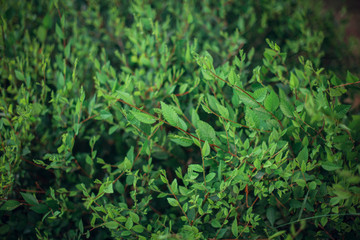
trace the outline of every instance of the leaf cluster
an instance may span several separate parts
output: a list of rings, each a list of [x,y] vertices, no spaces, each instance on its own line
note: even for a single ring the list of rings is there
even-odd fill
[[[0,237],[6,239],[258,239],[334,239],[359,237],[360,227],[360,163],[360,118],[356,110],[344,102],[358,94],[359,77],[345,70],[354,68],[347,60],[327,60],[339,56],[347,56],[349,50],[341,40],[341,28],[336,28],[332,16],[321,12],[322,6],[308,1],[254,1],[130,1],[39,1],[5,1],[1,6],[0,116]]]

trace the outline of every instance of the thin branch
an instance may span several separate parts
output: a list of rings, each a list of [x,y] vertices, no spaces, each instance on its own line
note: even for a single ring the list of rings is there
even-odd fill
[[[31,161],[24,158],[25,157],[20,157],[20,158],[28,163],[37,167],[43,168],[44,169],[54,174],[54,171],[50,169],[45,169],[47,168],[43,166],[35,163]]]
[[[347,83],[335,86],[334,86],[330,88],[335,88],[342,87],[355,84],[360,84],[360,81],[356,81],[358,82],[348,83]]]
[[[329,232],[327,231],[326,230],[319,222],[318,226],[322,229],[323,229],[324,232],[333,240],[335,240],[335,238],[331,236]]]

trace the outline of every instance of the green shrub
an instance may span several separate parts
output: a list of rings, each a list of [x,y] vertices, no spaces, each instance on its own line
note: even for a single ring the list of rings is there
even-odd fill
[[[28,1],[3,1],[1,9],[1,36],[0,171],[1,175],[0,236],[5,239],[186,239],[265,239],[288,239],[359,238],[360,166],[359,162],[360,116],[343,101],[358,93],[359,77],[345,70],[355,67],[340,58],[352,55],[342,41],[343,25],[337,26],[331,14],[321,14],[322,6],[308,1],[270,0],[232,1],[52,1]]]

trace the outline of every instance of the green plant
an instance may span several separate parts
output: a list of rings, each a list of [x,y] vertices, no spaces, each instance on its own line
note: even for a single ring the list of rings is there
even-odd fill
[[[291,239],[355,237],[359,235],[360,168],[359,161],[359,115],[343,100],[357,93],[359,80],[356,74],[336,75],[345,73],[346,67],[323,66],[323,57],[332,56],[335,46],[338,54],[348,54],[340,37],[326,30],[330,21],[323,25],[319,24],[321,6],[312,6],[309,1],[263,1],[226,1],[179,2],[141,1],[88,1],[6,1],[1,9],[2,27],[0,150],[1,182],[0,233],[3,238],[78,239],[89,237],[96,239],[199,239],[246,238]]]

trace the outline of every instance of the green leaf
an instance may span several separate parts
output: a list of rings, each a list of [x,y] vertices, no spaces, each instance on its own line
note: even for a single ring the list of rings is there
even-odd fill
[[[121,236],[130,236],[131,235],[131,231],[122,231],[121,234]]]
[[[171,184],[171,188],[175,195],[176,194],[178,193],[178,185],[176,177]]]
[[[268,159],[263,166],[263,168],[267,168],[271,166],[272,166],[272,164]]]
[[[256,103],[256,101],[250,97],[252,95],[250,94],[249,94],[250,96],[249,96],[243,92],[241,91],[235,91],[234,89],[234,94],[236,94],[239,99],[242,103],[244,103],[245,106],[252,107],[254,108],[259,107],[258,103]]]
[[[203,172],[203,167],[201,165],[197,164],[193,164],[189,165],[189,168],[193,170],[194,171],[199,172]]]
[[[43,204],[39,204],[35,205],[29,208],[33,211],[39,214],[43,214],[49,211],[49,207],[47,205]]]
[[[328,218],[326,217],[322,217],[320,221],[321,225],[324,227],[327,223],[328,222]]]
[[[7,211],[11,211],[15,209],[21,205],[22,204],[17,201],[13,200],[8,200],[1,206],[0,210]]]
[[[301,187],[305,187],[306,185],[306,183],[304,179],[296,179],[295,182]]]
[[[141,225],[136,225],[132,227],[132,230],[136,232],[137,233],[141,233],[146,229]]]
[[[115,131],[119,129],[119,126],[117,125],[113,125],[115,126],[110,127],[108,133],[110,135],[114,133]]]
[[[158,198],[162,198],[167,196],[170,194],[165,193],[161,193],[156,197]],[[163,180],[163,179],[162,178],[162,180]]]
[[[232,224],[231,230],[234,236],[237,237],[238,235],[238,228],[237,219],[236,216]]]
[[[120,166],[122,167],[119,167],[123,170],[128,170],[132,168],[132,163],[126,156],[123,162],[122,162]]]
[[[285,233],[287,232],[285,230],[281,230],[283,231],[280,231],[276,233],[269,237],[269,240],[272,239],[273,239],[284,234]]]
[[[211,226],[215,228],[220,228],[221,226],[220,222],[216,219],[215,219],[211,221]]]
[[[200,120],[199,116],[197,112],[197,110],[193,109],[191,109],[191,120],[195,127],[196,126],[197,126],[198,121]]]
[[[140,218],[139,217],[136,213],[133,212],[129,212],[129,214],[133,222],[138,223],[139,223]]]
[[[254,114],[253,110],[252,110],[248,107],[246,107],[245,110],[245,116],[246,124],[250,127],[257,127],[256,115]]]
[[[246,122],[249,127],[254,127],[264,129],[268,130],[267,129],[269,128],[268,121],[271,117],[271,115],[263,109],[261,108],[251,109],[247,107],[246,109],[245,107],[245,118]]]
[[[103,225],[106,225],[104,226],[112,230],[117,229],[119,225],[120,224],[114,221],[110,221],[108,222],[107,222]]]
[[[23,73],[17,70],[15,70],[15,75],[18,80],[23,81],[25,80]]]
[[[274,223],[276,219],[276,211],[274,207],[270,207],[266,209],[266,216],[269,221],[272,227],[273,225],[274,227]]]
[[[131,112],[134,116],[135,118],[141,122],[148,124],[153,124],[156,120],[153,116],[140,112],[133,110],[131,110]]]
[[[133,226],[133,221],[131,217],[130,217],[128,218],[127,219],[127,220],[125,224],[125,226],[129,231]]]
[[[74,126],[74,131],[77,136],[79,131],[79,130],[81,126],[81,124],[77,123],[75,123]]]
[[[212,112],[212,110],[207,106],[203,104],[201,104],[201,106],[206,113],[211,114]]]
[[[70,55],[71,43],[70,41],[65,48],[65,57],[68,58],[69,58]]]
[[[204,143],[201,151],[203,156],[204,157],[208,156],[210,153],[210,147],[208,143],[208,141],[204,141],[206,142]]]
[[[213,172],[212,172],[208,174],[205,179],[206,179],[206,182],[209,182],[215,178],[216,174]]]
[[[351,106],[352,105],[339,105],[335,107],[334,110],[336,114],[336,116],[339,120],[340,119],[344,118],[349,110],[350,110]]]
[[[359,81],[359,78],[352,74],[351,72],[347,71],[346,82],[349,83],[353,83]]]
[[[55,29],[56,33],[58,36],[60,40],[64,39],[64,34],[62,30],[59,26],[60,25],[56,24],[56,28]]]
[[[295,89],[299,87],[299,81],[295,74],[292,72],[290,74],[290,87],[293,89]]]
[[[88,110],[90,116],[94,108],[96,100],[96,94],[94,94],[94,95],[91,99],[88,105]]]
[[[132,95],[131,95],[127,92],[122,92],[124,91],[117,90],[116,93],[116,97],[124,101],[125,102],[132,104],[134,104],[133,98]]]
[[[212,143],[215,142],[216,136],[216,135],[215,131],[212,126],[207,123],[203,121],[199,120],[198,123],[198,129],[200,133],[200,138],[203,140],[207,140]]]
[[[160,175],[160,179],[161,179],[163,183],[168,183],[168,181],[166,177],[162,175]]]
[[[330,200],[330,205],[333,206],[334,206],[340,202],[341,198],[337,197],[332,197]]]
[[[271,112],[274,112],[279,106],[279,99],[277,95],[274,91],[271,91],[269,95],[266,98],[264,104],[265,108]]]
[[[37,36],[39,40],[43,43],[44,42],[46,38],[47,32],[46,28],[45,28],[42,26],[40,26],[37,31]]]
[[[297,159],[300,165],[300,167],[302,163],[305,162],[305,164],[308,160],[308,148],[306,147],[304,147],[299,153],[297,157]]]
[[[113,193],[113,186],[112,182],[108,183],[104,183],[103,192],[106,193]]]
[[[179,117],[173,108],[163,102],[161,102],[161,107],[162,113],[164,117],[167,122],[174,126],[178,126],[178,121]]]
[[[322,168],[326,170],[327,171],[333,171],[338,170],[342,168],[342,166],[334,163],[332,162],[327,161],[322,163],[321,164]]]
[[[209,104],[210,108],[216,111],[218,111],[217,105],[221,104],[220,103],[213,95],[207,94],[206,93],[207,100]],[[210,110],[206,110],[204,111],[208,111]],[[207,107],[204,108],[208,109]]]
[[[265,88],[261,88],[259,89],[258,89],[252,94],[256,101],[259,102],[263,102],[267,94],[267,89]]]
[[[208,69],[213,69],[213,58],[211,54],[207,51],[206,50],[203,54],[204,63],[206,64],[206,67],[210,68]]]
[[[179,206],[178,205],[178,201],[177,203],[176,199],[172,198],[167,198],[168,203],[172,206],[175,207]]]
[[[104,120],[111,118],[112,118],[112,115],[109,111],[105,110],[101,110],[100,113],[100,118]]]
[[[232,83],[232,85],[236,84],[237,77],[235,72],[234,69],[235,68],[231,68],[230,72],[228,76],[228,79],[231,85]]]
[[[334,188],[334,192],[337,196],[338,198],[343,199],[348,199],[353,195],[348,191],[343,187],[343,186],[339,184],[336,184],[332,187]]]
[[[201,72],[205,80],[213,80],[214,78],[214,77],[209,70],[203,69],[201,69]]]
[[[135,159],[134,158],[134,146],[131,146],[127,153],[126,157],[129,159],[131,163],[133,163]]]
[[[185,121],[180,118],[178,118],[178,127],[179,127],[184,130],[187,130],[188,127],[187,126],[185,122]]]
[[[218,103],[217,102],[217,106],[218,112],[219,112],[221,117],[228,118],[229,116],[229,112],[227,108]]]
[[[78,227],[80,231],[80,233],[84,233],[84,231],[83,222],[81,218],[78,224]]]
[[[343,95],[346,91],[346,89],[342,88],[338,87],[340,88],[330,88],[330,96],[333,97],[338,97]]]
[[[280,108],[283,113],[285,116],[290,118],[293,117],[294,108],[288,100],[282,99],[281,98],[280,104]]]
[[[169,136],[171,141],[174,142],[179,145],[184,147],[188,147],[192,145],[193,143],[192,139],[189,138],[176,135],[171,135]]]
[[[324,108],[322,109],[327,109],[329,107],[329,103],[325,93],[323,92],[319,92],[316,96],[316,100],[317,108],[319,109]]]
[[[35,205],[39,204],[38,201],[34,195],[29,193],[20,192],[20,193],[26,202],[31,205]]]

